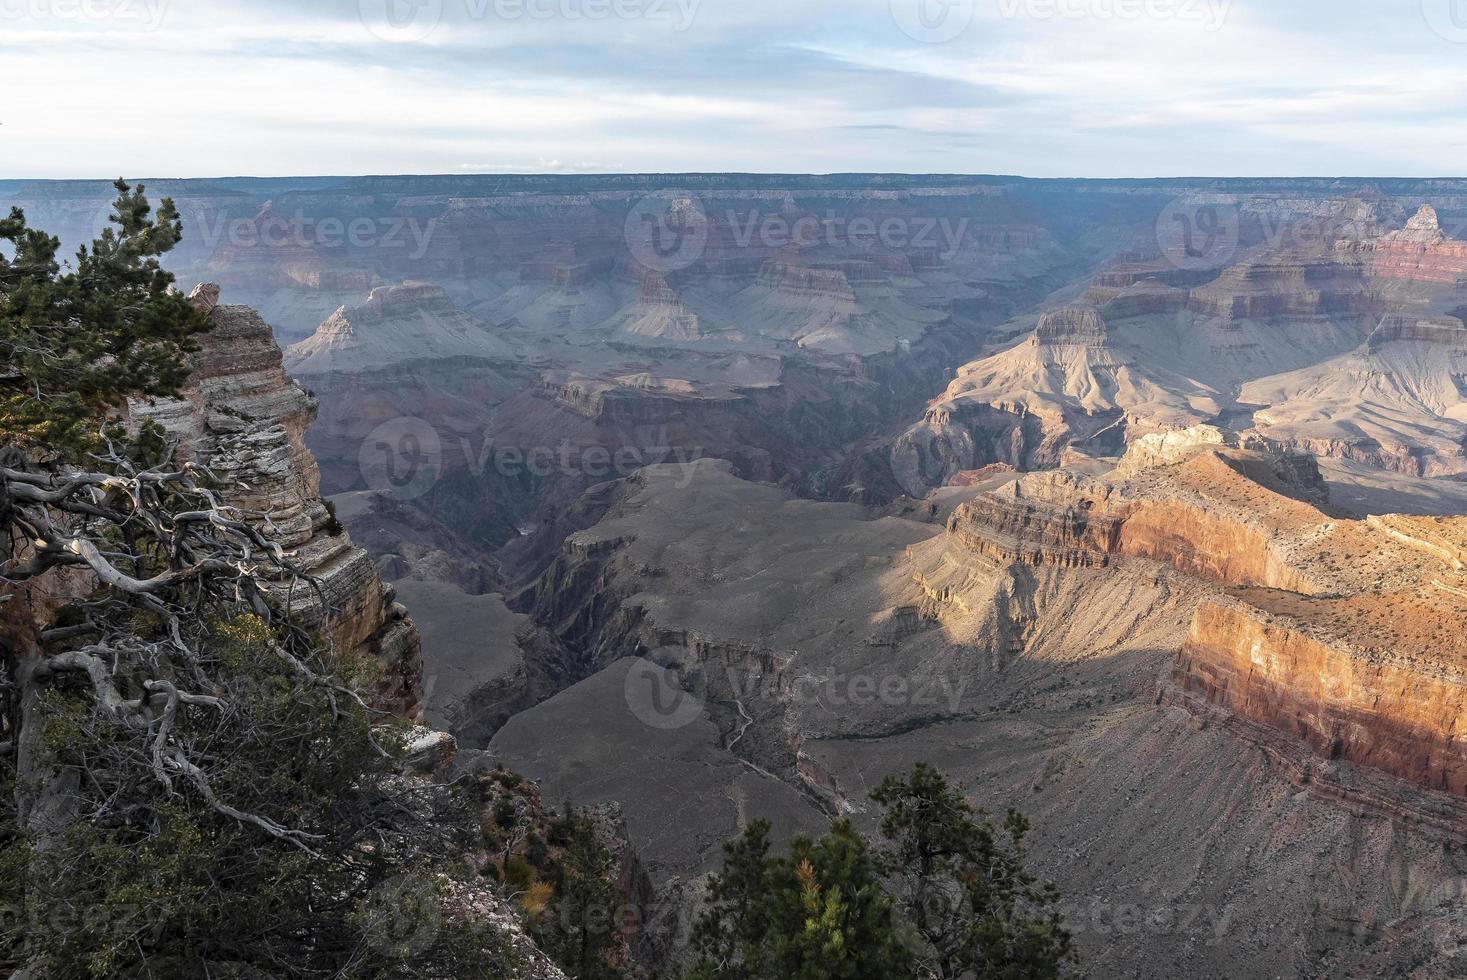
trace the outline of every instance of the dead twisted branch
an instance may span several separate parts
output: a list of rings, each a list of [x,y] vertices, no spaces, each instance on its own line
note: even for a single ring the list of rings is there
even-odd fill
[[[223,502],[215,475],[199,465],[139,468],[109,443],[90,472],[46,467],[10,451],[0,461],[0,519],[6,527],[6,550],[0,552],[0,593],[10,593],[59,569],[75,569],[95,582],[95,590],[64,607],[74,621],[46,624],[33,650],[11,650],[12,676],[24,676],[29,684],[52,685],[69,676],[84,677],[99,717],[116,729],[144,740],[147,768],[169,797],[189,789],[216,812],[307,850],[313,835],[293,830],[265,816],[240,810],[219,798],[202,752],[178,730],[182,711],[227,713],[232,705],[218,691],[226,686],[209,672],[206,648],[211,629],[244,613],[254,614],[268,627],[270,653],[283,662],[301,685],[323,688],[333,707],[341,694],[365,707],[358,693],[314,666],[318,644],[294,619],[278,594],[304,583],[325,603],[317,582],[300,571],[267,532],[274,529],[267,514],[244,512]],[[5,754],[26,743],[12,729],[4,738]],[[105,782],[117,766],[109,762],[92,775]],[[15,729],[19,712],[10,710],[8,726]]]

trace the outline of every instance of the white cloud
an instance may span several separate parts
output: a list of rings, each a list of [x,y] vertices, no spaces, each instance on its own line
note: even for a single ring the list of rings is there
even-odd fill
[[[974,24],[949,44],[920,44],[898,30],[884,1],[680,0],[693,17],[684,31],[666,19],[470,17],[484,0],[445,0],[443,21],[418,43],[389,43],[363,25],[356,0],[285,3],[265,0],[97,0],[114,18],[58,17],[58,0],[0,0],[0,176],[180,175],[583,170],[944,170],[1098,175],[1381,172],[1405,175],[1467,171],[1462,129],[1467,47],[1438,38],[1418,16],[1385,17],[1357,0],[1234,1],[1218,31],[1184,18],[1003,18],[1004,4],[1030,10],[1036,0],[978,0]]]

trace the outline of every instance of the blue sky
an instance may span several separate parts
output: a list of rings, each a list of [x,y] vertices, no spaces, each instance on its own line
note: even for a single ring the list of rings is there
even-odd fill
[[[1264,175],[1467,175],[1467,0],[291,0],[0,0],[0,177],[178,176],[467,172],[875,171],[1013,173],[1037,176]]]

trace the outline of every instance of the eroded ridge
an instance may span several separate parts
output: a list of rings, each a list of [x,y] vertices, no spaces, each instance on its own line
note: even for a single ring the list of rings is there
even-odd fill
[[[1097,480],[1063,471],[1031,475],[958,506],[948,524],[953,538],[1002,559],[1067,567],[1101,567],[1120,555],[1160,561],[1211,586],[1193,618],[1171,676],[1179,689],[1251,721],[1290,733],[1322,755],[1376,767],[1431,789],[1467,795],[1467,551],[1467,518],[1384,515],[1355,521],[1333,517],[1326,510],[1310,460],[1261,442],[1203,428],[1140,441],[1109,475]]]

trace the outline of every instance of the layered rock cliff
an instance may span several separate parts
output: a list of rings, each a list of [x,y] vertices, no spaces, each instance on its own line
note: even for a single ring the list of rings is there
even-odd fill
[[[1177,666],[1177,678],[1182,687],[1245,718],[1274,727],[1302,740],[1324,758],[1368,765],[1429,788],[1461,796],[1467,792],[1467,676],[1460,646],[1448,632],[1459,634],[1467,593],[1451,604],[1432,601],[1431,588],[1453,588],[1428,584],[1422,603],[1414,593],[1334,599],[1308,599],[1243,592],[1233,601],[1210,601],[1199,608]],[[1394,632],[1396,617],[1442,617],[1440,631],[1410,629]]]
[[[1335,261],[1333,256],[1272,253],[1227,267],[1215,280],[1189,291],[1186,308],[1199,316],[1220,318],[1225,321],[1270,319],[1288,317],[1341,316],[1371,312],[1376,307],[1369,282],[1352,263]]]
[[[1058,345],[1072,344],[1077,345],[1104,345],[1108,340],[1107,326],[1098,309],[1086,306],[1074,306],[1048,311],[1040,317],[1035,330],[1035,339],[1039,344]]]
[[[1301,458],[1204,428],[1139,444],[1110,477],[1094,480],[1065,473],[1035,474],[961,505],[949,520],[949,534],[959,542],[1001,559],[1070,568],[1101,565],[1124,556],[1154,560],[1219,588],[1196,609],[1174,673],[1180,687],[1251,721],[1284,731],[1327,757],[1372,766],[1431,789],[1467,796],[1467,640],[1467,583],[1462,559],[1467,518],[1373,517],[1362,522],[1332,518],[1320,508],[1318,473]]]
[[[1441,227],[1437,211],[1431,204],[1424,204],[1403,228],[1368,241],[1340,243],[1340,251],[1362,258],[1374,275],[1388,279],[1455,285],[1467,278],[1467,242],[1451,239]]]
[[[193,373],[180,398],[133,404],[133,417],[152,419],[177,438],[179,455],[207,466],[223,483],[222,499],[242,509],[262,514],[261,532],[279,544],[294,564],[316,581],[318,589],[282,586],[281,593],[308,627],[319,628],[340,656],[371,657],[382,670],[377,699],[381,706],[408,717],[417,714],[421,699],[421,648],[416,628],[376,572],[369,557],[335,520],[320,496],[317,464],[305,444],[305,434],[316,414],[316,401],[287,375],[270,326],[249,307],[218,304],[218,286],[202,284],[190,296],[215,326],[199,340],[200,350],[192,356]]]

